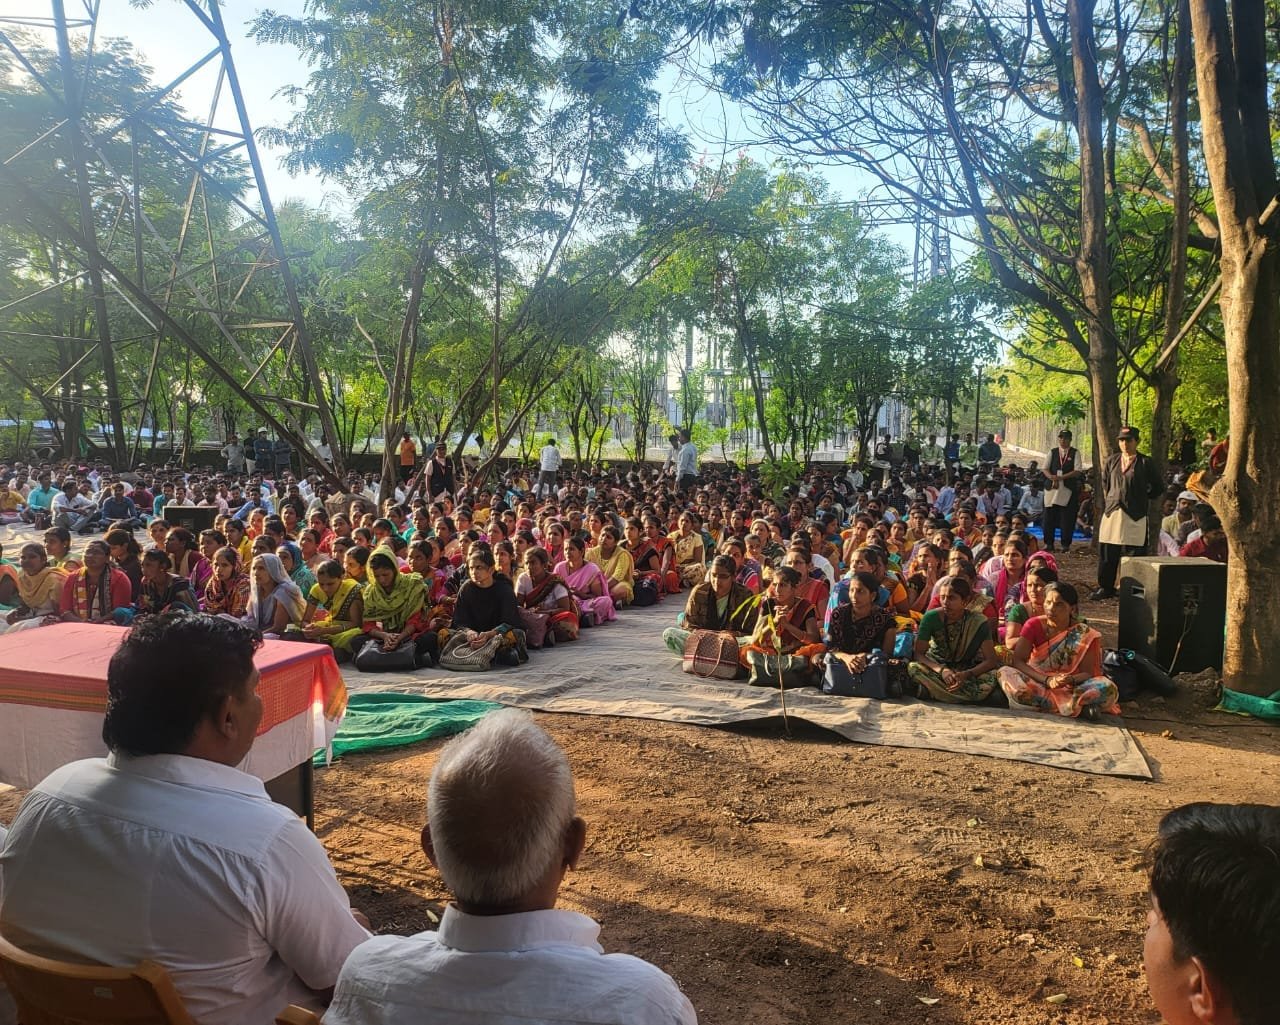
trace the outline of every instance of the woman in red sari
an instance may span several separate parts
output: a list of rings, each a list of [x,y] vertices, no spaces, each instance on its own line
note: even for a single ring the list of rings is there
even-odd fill
[[[525,552],[525,570],[516,581],[515,592],[528,647],[536,648],[578,638],[579,613],[569,588],[562,578],[551,572],[550,558],[544,548],[532,547]]]

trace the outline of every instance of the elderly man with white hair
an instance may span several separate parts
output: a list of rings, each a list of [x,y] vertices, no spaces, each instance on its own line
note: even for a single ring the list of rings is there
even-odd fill
[[[599,925],[584,914],[554,909],[565,872],[576,867],[585,844],[586,824],[576,814],[572,775],[565,753],[524,712],[508,709],[493,713],[444,748],[431,774],[423,849],[455,896],[435,931],[409,937],[379,936],[358,945],[344,965],[325,1025],[395,1025],[430,1021],[435,1025],[474,1025],[481,1022],[517,1022],[528,1025],[576,1022],[693,1025],[697,1015],[670,976],[641,959],[625,954],[605,954],[598,943]]]

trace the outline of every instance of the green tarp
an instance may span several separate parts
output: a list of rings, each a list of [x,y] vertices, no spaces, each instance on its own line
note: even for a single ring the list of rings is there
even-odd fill
[[[403,746],[427,739],[463,732],[488,713],[502,707],[498,703],[470,700],[440,700],[410,694],[390,693],[358,693],[350,696],[346,712],[333,742],[334,759],[346,754]],[[315,755],[314,765],[325,765],[324,752]]]
[[[1245,694],[1224,688],[1217,710],[1256,717],[1264,719],[1280,721],[1280,689],[1268,697]]]

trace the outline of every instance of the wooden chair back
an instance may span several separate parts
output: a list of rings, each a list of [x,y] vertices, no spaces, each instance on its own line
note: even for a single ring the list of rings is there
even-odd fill
[[[37,956],[22,950],[0,936],[0,974],[17,1006],[18,1018],[22,1025],[196,1025],[185,1008],[166,970],[154,962],[144,961],[133,967],[119,968],[80,965]]]
[[[275,1025],[321,1025],[321,1018],[308,1009],[294,1005],[290,1005],[275,1016]]]

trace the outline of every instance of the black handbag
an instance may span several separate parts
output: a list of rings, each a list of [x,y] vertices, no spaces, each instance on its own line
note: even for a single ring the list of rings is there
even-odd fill
[[[362,672],[411,671],[417,668],[415,646],[411,637],[391,652],[384,650],[381,640],[368,639],[359,650],[354,660],[355,667]]]
[[[888,660],[877,650],[868,655],[866,668],[859,674],[852,673],[844,663],[832,654],[826,656],[823,678],[821,689],[823,693],[839,696],[851,696],[880,699],[898,696],[892,692],[889,682]]]

